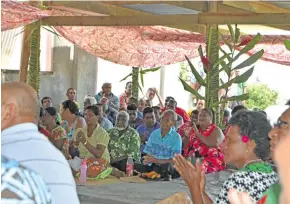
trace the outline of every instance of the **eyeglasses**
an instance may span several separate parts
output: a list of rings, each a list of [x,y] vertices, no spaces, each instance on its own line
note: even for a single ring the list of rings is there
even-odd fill
[[[280,119],[278,119],[276,123],[275,125],[274,123],[274,127],[276,128],[280,128],[286,125],[288,125],[288,122],[286,122]]]

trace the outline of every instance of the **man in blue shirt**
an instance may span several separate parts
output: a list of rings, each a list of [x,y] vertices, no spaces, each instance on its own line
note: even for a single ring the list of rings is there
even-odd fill
[[[105,104],[102,101],[103,97],[104,98],[108,99],[108,106],[114,109],[118,112],[120,107],[120,105],[119,98],[111,92],[112,86],[112,84],[110,83],[104,83],[102,87],[102,91],[95,95],[95,97],[98,103]]]
[[[145,147],[145,145],[149,138],[152,132],[160,128],[160,123],[158,122],[156,122],[154,111],[151,107],[146,107],[143,111],[143,119],[144,123],[140,126],[137,128],[137,132],[138,132],[141,139],[141,155],[144,156],[143,154],[142,154]]]
[[[144,156],[144,160],[143,163],[146,165],[135,164],[135,169],[141,173],[150,172],[155,172],[160,175],[166,181],[170,181],[172,177],[177,177],[178,175],[175,170],[173,166],[173,159],[175,154],[180,154],[182,150],[182,143],[181,136],[177,132],[173,130],[173,128],[177,120],[177,114],[172,110],[166,110],[161,117],[161,125],[160,123],[161,128],[156,130],[152,132],[146,144],[144,152],[148,155]]]

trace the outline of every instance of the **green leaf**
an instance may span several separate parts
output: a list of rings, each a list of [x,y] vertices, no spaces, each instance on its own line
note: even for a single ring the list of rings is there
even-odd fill
[[[251,68],[239,76],[236,77],[227,82],[219,87],[219,89],[224,89],[228,88],[234,83],[241,83],[245,82],[249,79],[252,74],[254,70],[254,67]]]
[[[206,99],[202,96],[196,91],[187,84],[186,81],[182,80],[179,76],[179,78],[184,88],[184,90],[188,91],[189,92],[195,96],[196,96],[197,99],[201,99],[204,100]]]
[[[237,44],[239,42],[240,36],[240,30],[237,26],[237,23],[235,26],[235,39],[234,43]]]
[[[231,36],[232,42],[235,42],[235,34],[233,29],[231,25],[232,24],[227,24],[229,31]]]
[[[130,73],[130,74],[126,76],[122,79],[121,78],[120,82],[125,81],[128,77],[132,76],[132,73]]]
[[[231,44],[230,45],[230,41],[229,43],[227,39],[225,39],[225,38],[220,32],[219,34],[222,39],[223,43],[227,45],[231,52],[233,51],[233,48]]]
[[[259,32],[245,47],[240,50],[238,54],[234,57],[233,61],[237,60],[241,55],[246,53],[252,49],[253,49],[256,44],[260,41],[262,36],[261,35]]]
[[[285,40],[284,43],[285,46],[288,51],[290,51],[290,40]]]
[[[246,60],[234,68],[233,70],[239,69],[249,66],[253,64],[261,58],[264,53],[264,50],[263,49],[259,51],[258,52],[251,56]]]
[[[153,68],[142,70],[143,75],[144,74],[148,72],[153,72],[157,71],[162,67],[156,67],[158,68]],[[141,71],[140,72],[141,74]]]
[[[249,97],[249,95],[248,94],[244,94],[242,95],[229,97],[219,102],[222,103],[227,103],[229,101],[243,101],[248,99]]]
[[[144,96],[143,90],[142,87],[141,88],[139,81],[138,83],[138,87],[141,92],[143,95]]]
[[[49,29],[44,26],[41,27],[43,28],[49,32],[57,36],[59,40],[59,36],[60,37],[62,36],[60,35],[51,27],[50,28],[52,29]]]
[[[140,76],[142,87],[144,87],[144,74],[142,73],[142,69],[140,69]]]
[[[221,68],[220,72],[225,71],[228,77],[229,75],[230,77],[231,71],[232,71],[229,63],[227,65],[223,60],[221,63],[222,70]]]
[[[234,83],[242,83],[247,81],[253,73],[254,70],[254,66],[242,74],[238,76],[233,79],[234,81]]]
[[[206,82],[204,80],[200,75],[197,70],[196,70],[194,66],[191,62],[187,56],[185,56],[186,59],[191,69],[191,71],[199,84],[203,86],[206,86]]]
[[[215,62],[212,69],[213,69],[219,66],[221,63],[222,62],[231,55],[230,54],[230,53],[226,54],[225,54]]]

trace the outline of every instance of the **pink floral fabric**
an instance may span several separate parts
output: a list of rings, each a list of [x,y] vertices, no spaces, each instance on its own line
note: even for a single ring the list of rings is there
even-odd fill
[[[126,27],[122,26],[118,27],[85,27],[57,26],[56,29],[62,36],[82,49],[93,55],[118,64],[137,67],[156,67],[185,61],[185,54],[190,58],[198,57],[198,53],[197,49],[199,45],[205,46],[205,37],[199,34],[177,29],[160,26],[131,26]],[[29,24],[37,20],[53,15],[85,15],[80,13],[73,13],[69,11],[56,9],[41,10],[25,3],[10,1],[1,1],[1,21],[2,25],[1,30],[3,31]],[[276,63],[290,66],[290,54],[283,45],[283,41],[290,38],[290,36],[263,36],[262,41],[252,50],[247,54],[252,54],[263,48],[265,52],[262,59]],[[249,38],[249,36],[244,36],[241,38]]]

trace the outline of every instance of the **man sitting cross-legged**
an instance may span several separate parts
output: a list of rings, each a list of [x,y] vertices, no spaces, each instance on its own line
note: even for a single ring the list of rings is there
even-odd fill
[[[108,147],[110,153],[111,161],[111,165],[121,171],[126,172],[126,165],[128,157],[131,157],[135,162],[139,162],[140,160],[140,138],[138,132],[129,126],[129,117],[128,113],[124,111],[120,111],[118,115],[117,116],[116,125],[117,126],[107,131],[110,137],[110,141]]]
[[[182,150],[182,141],[180,136],[173,128],[176,122],[177,118],[177,114],[172,110],[166,110],[161,117],[161,128],[156,130],[152,132],[149,139],[146,144],[144,151],[147,154],[144,158],[143,164],[135,164],[135,168],[138,172],[142,173],[151,172],[148,174],[144,174],[149,178],[161,176],[165,181],[170,181],[172,177],[175,178],[178,176],[173,167],[173,159],[175,154],[179,154]]]

